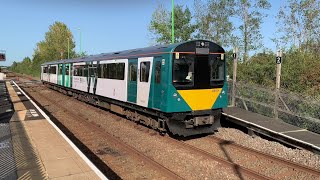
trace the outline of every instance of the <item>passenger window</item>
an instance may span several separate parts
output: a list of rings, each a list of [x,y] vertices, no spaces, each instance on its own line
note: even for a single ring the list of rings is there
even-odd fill
[[[50,74],[56,74],[56,66],[51,66],[49,70]]]
[[[116,79],[120,80],[124,80],[124,75],[125,63],[118,63],[117,66],[117,75]]]
[[[93,65],[90,67],[88,67],[89,73],[89,77],[95,77],[97,73],[97,65]]]
[[[69,66],[66,66],[65,69],[66,72],[65,75],[69,75]]]
[[[155,65],[155,83],[159,84],[161,81],[161,62],[159,61],[157,61]]]
[[[87,66],[83,66],[83,75],[81,76],[88,77],[88,67]]]
[[[48,73],[48,67],[43,67],[43,73]]]
[[[102,65],[98,65],[98,78],[103,78],[104,70],[104,64],[100,64]]]
[[[131,64],[130,67],[130,75],[129,80],[132,81],[136,81],[137,79],[137,65],[133,64]]]
[[[116,68],[115,64],[107,64],[107,68],[108,70],[106,78],[109,79],[115,79],[116,73]]]
[[[150,66],[150,62],[141,62],[140,65],[140,82],[148,82],[149,76]]]
[[[59,75],[62,75],[62,66],[59,66]]]

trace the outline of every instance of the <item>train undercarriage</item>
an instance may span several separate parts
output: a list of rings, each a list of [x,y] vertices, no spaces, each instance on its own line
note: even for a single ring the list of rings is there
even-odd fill
[[[146,108],[141,107],[136,105],[122,102],[112,99],[95,95],[80,91],[45,82],[42,83],[47,87],[53,89],[62,93],[73,97],[81,101],[91,104],[95,106],[101,107],[123,116],[130,120],[144,125],[150,127],[155,130],[158,130],[161,134],[165,134],[169,131],[174,135],[185,136],[183,137],[194,135],[204,134],[208,134],[216,132],[220,126],[221,109],[200,111],[181,113],[165,113]]]

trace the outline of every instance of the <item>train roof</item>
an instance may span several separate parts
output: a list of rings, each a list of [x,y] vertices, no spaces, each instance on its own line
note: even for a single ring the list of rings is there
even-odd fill
[[[187,41],[178,43],[163,45],[158,45],[149,47],[133,49],[115,52],[107,53],[102,53],[97,55],[93,55],[82,57],[70,59],[65,59],[54,61],[43,63],[42,66],[55,64],[68,63],[84,62],[99,61],[103,60],[122,59],[142,57],[146,57],[151,55],[160,54],[171,52],[172,52],[176,49],[175,48],[181,45],[193,42],[200,41],[204,41],[209,42],[215,46],[214,49],[219,52],[224,53],[224,51],[222,47],[210,41],[204,40],[194,40],[190,41]]]

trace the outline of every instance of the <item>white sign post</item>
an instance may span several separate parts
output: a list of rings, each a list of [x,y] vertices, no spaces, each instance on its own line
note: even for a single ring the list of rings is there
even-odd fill
[[[274,114],[276,119],[278,119],[278,105],[280,94],[280,82],[281,72],[282,56],[282,51],[280,50],[277,51],[276,62],[276,86],[275,99]]]

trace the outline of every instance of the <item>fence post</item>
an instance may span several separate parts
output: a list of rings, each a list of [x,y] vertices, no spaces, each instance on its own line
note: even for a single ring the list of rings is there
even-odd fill
[[[280,88],[280,82],[281,72],[282,56],[282,51],[280,50],[277,51],[276,62],[276,88],[275,97],[274,114],[276,119],[278,119],[278,108],[279,104]]]
[[[238,53],[238,49],[236,46],[233,50],[233,79],[232,94],[232,102],[231,104],[234,108],[236,104],[235,100],[236,102],[236,83],[237,69]]]

